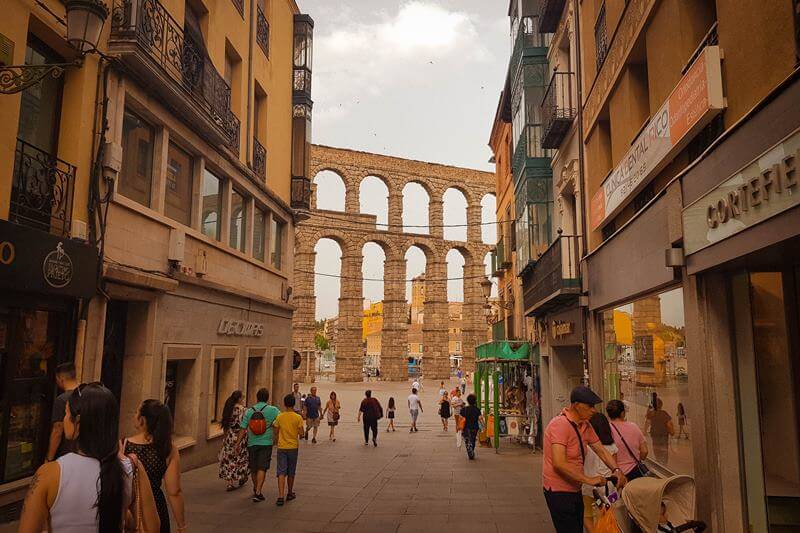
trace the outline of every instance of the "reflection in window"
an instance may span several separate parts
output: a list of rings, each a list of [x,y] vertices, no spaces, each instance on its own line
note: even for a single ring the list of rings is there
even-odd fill
[[[275,268],[280,269],[282,262],[282,251],[285,223],[282,222],[273,217],[271,223],[271,229],[270,233],[271,237],[270,248],[270,253],[271,263]]]
[[[122,140],[123,158],[117,189],[120,194],[145,206],[149,206],[151,192],[154,133],[153,127],[126,108],[123,121],[123,136]]]
[[[170,218],[187,226],[191,224],[192,182],[192,159],[187,153],[171,142],[169,145],[165,192],[165,214]]]
[[[254,215],[253,242],[253,257],[262,261],[265,259],[265,240],[266,218],[266,212],[259,208],[256,208]]]
[[[229,242],[230,246],[244,252],[245,246],[246,222],[246,206],[244,197],[235,190],[232,192],[231,203],[230,226],[230,235]]]
[[[202,196],[202,233],[214,239],[219,240],[220,236],[221,206],[221,194],[220,179],[215,176],[206,169],[203,177]]]
[[[637,300],[603,313],[603,327],[605,362],[604,367],[605,399],[622,399],[626,406],[627,420],[638,424],[646,436],[651,453],[649,458],[675,473],[692,474],[694,469],[690,442],[691,420],[694,406],[689,402],[688,377],[688,355],[685,345],[685,330],[682,288]]]

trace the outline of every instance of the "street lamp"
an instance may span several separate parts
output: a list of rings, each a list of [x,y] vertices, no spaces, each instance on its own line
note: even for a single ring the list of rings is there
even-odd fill
[[[67,0],[65,4],[66,12],[67,41],[80,55],[74,62],[37,65],[18,65],[0,66],[0,94],[12,94],[20,92],[39,83],[47,77],[57,78],[61,76],[66,68],[81,66],[83,56],[89,53],[100,53],[97,49],[104,24],[109,12],[107,6],[100,0]]]

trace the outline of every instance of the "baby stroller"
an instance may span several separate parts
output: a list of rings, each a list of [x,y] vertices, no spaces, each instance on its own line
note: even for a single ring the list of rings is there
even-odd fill
[[[692,531],[699,533],[706,529],[706,524],[694,520],[695,506],[695,487],[693,477],[684,475],[678,475],[663,479],[646,477],[633,480],[623,488],[621,498],[624,505],[613,506],[621,533],[660,533]]]

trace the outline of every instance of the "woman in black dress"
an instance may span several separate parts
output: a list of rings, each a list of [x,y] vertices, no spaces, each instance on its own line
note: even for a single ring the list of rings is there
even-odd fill
[[[151,486],[161,524],[161,533],[170,533],[170,524],[167,499],[174,515],[178,533],[186,530],[186,523],[184,511],[184,502],[180,482],[179,452],[172,442],[172,418],[168,407],[156,399],[147,399],[141,405],[135,419],[136,434],[125,440],[124,453],[135,455],[143,465],[150,481]],[[163,479],[167,493],[166,499],[161,487]]]
[[[439,413],[442,421],[443,429],[446,433],[448,430],[449,418],[451,417],[451,413],[449,395],[446,390],[442,395],[440,399],[440,404]]]

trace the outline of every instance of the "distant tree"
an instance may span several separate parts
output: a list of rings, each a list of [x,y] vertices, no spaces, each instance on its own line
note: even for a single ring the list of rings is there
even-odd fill
[[[330,346],[329,340],[321,333],[317,332],[315,335],[315,344],[318,350],[323,351],[328,350]]]

